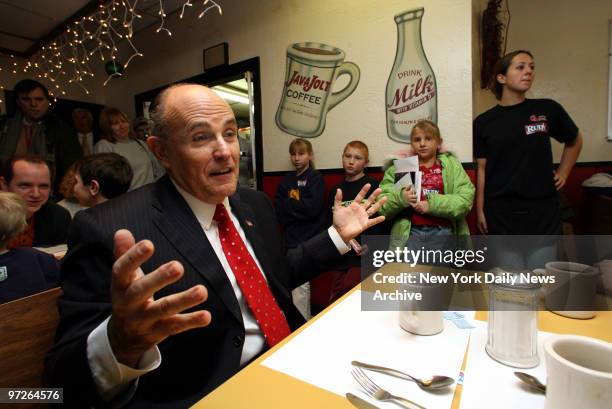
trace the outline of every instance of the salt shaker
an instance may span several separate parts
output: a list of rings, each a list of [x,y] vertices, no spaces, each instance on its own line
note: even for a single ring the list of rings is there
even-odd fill
[[[508,366],[519,368],[530,368],[539,365],[539,358],[537,352],[538,310],[540,283],[531,281],[529,277],[533,274],[529,271],[507,271],[501,268],[497,268],[486,274],[495,281],[490,284],[489,291],[488,337],[485,349],[490,357]]]

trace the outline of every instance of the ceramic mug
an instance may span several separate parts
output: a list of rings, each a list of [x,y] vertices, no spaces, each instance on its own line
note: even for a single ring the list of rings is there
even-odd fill
[[[601,409],[609,409],[612,401],[612,344],[604,341],[582,336],[572,335],[557,335],[549,337],[544,343],[544,350],[546,362],[547,378],[545,409],[573,409],[578,408]]]
[[[418,335],[433,335],[441,332],[444,328],[444,323],[442,311],[447,309],[452,294],[452,290],[451,286],[439,283],[435,284],[424,283],[415,278],[413,285],[408,283],[400,285],[400,289],[404,291],[416,293],[421,293],[422,300],[401,300],[399,306],[399,323],[400,327],[409,332]],[[419,277],[419,274],[410,274],[415,277]]]
[[[549,310],[557,314],[571,318],[584,319],[593,318],[596,314],[594,307],[598,274],[598,270],[584,264],[562,261],[553,261],[545,264],[545,269],[536,269],[533,273],[551,276],[555,278],[555,283],[548,283],[543,286],[543,291],[545,295],[545,307]]]
[[[354,63],[344,62],[345,56],[344,51],[336,47],[316,42],[304,42],[290,45],[287,50],[286,74],[281,98],[276,115],[276,123],[279,128],[290,134],[301,137],[314,137],[320,135],[325,129],[327,112],[353,93],[359,83],[360,73],[359,68]],[[346,73],[350,78],[348,84],[340,91],[332,92],[333,86],[336,79]]]
[[[601,275],[601,278],[603,290],[603,294],[612,297],[612,260],[602,260],[602,261],[594,265],[599,271]]]
[[[399,311],[399,324],[401,328],[416,335],[434,335],[439,333],[444,329],[443,316],[441,311],[418,311],[411,310],[407,311]]]

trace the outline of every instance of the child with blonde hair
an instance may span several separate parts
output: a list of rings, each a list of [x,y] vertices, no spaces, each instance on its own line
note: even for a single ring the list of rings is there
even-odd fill
[[[13,249],[8,249],[8,243],[14,238],[24,231],[27,225],[26,218],[27,206],[25,201],[19,195],[8,192],[0,192],[0,303],[4,303],[46,290],[59,285],[59,262],[52,256],[30,247],[21,247]]]
[[[384,177],[380,185],[383,191],[380,197],[387,197],[387,202],[381,206],[379,213],[394,221],[391,231],[391,248],[405,246],[410,236],[470,235],[470,231],[465,218],[472,207],[475,189],[458,159],[442,147],[442,138],[438,126],[431,121],[421,120],[414,125],[411,134],[410,149],[402,155],[409,156],[418,155],[419,169],[422,173],[421,188],[421,197],[417,198],[413,188],[396,188],[395,183],[395,168],[392,164],[385,172]]]

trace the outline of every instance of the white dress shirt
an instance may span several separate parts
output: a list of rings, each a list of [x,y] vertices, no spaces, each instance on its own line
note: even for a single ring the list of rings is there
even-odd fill
[[[78,132],[77,134],[79,143],[81,145],[83,153],[85,156],[94,153],[93,144],[93,132],[83,133]]]
[[[92,331],[88,337],[87,344],[87,354],[90,368],[98,389],[103,396],[108,402],[122,393],[125,394],[118,399],[123,403],[127,402],[135,391],[137,382],[129,383],[156,368],[161,364],[161,355],[157,347],[153,347],[144,354],[138,364],[138,368],[132,368],[122,364],[117,361],[109,344],[107,332],[108,318]],[[229,279],[239,304],[245,329],[245,340],[240,361],[241,367],[265,349],[265,340],[256,320],[248,307],[245,299],[222,249],[219,237],[217,224],[213,219],[216,205],[203,202],[182,189],[173,181],[174,185],[185,200],[195,215]],[[231,210],[227,197],[224,204],[239,234],[243,240],[249,252],[265,276],[260,264],[237,219]],[[351,249],[341,238],[333,226],[328,229],[330,237],[336,246],[340,254],[344,254]]]

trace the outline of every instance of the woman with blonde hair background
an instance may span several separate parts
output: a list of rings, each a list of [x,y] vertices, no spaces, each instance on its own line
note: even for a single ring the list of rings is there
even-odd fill
[[[107,107],[100,113],[100,126],[102,139],[94,146],[94,153],[105,153],[109,152],[116,153],[126,158],[132,167],[133,173],[133,177],[130,190],[132,190],[154,181],[163,175],[164,171],[162,167],[155,157],[150,151],[145,143],[135,138],[133,134],[127,117],[122,111],[117,108]]]

